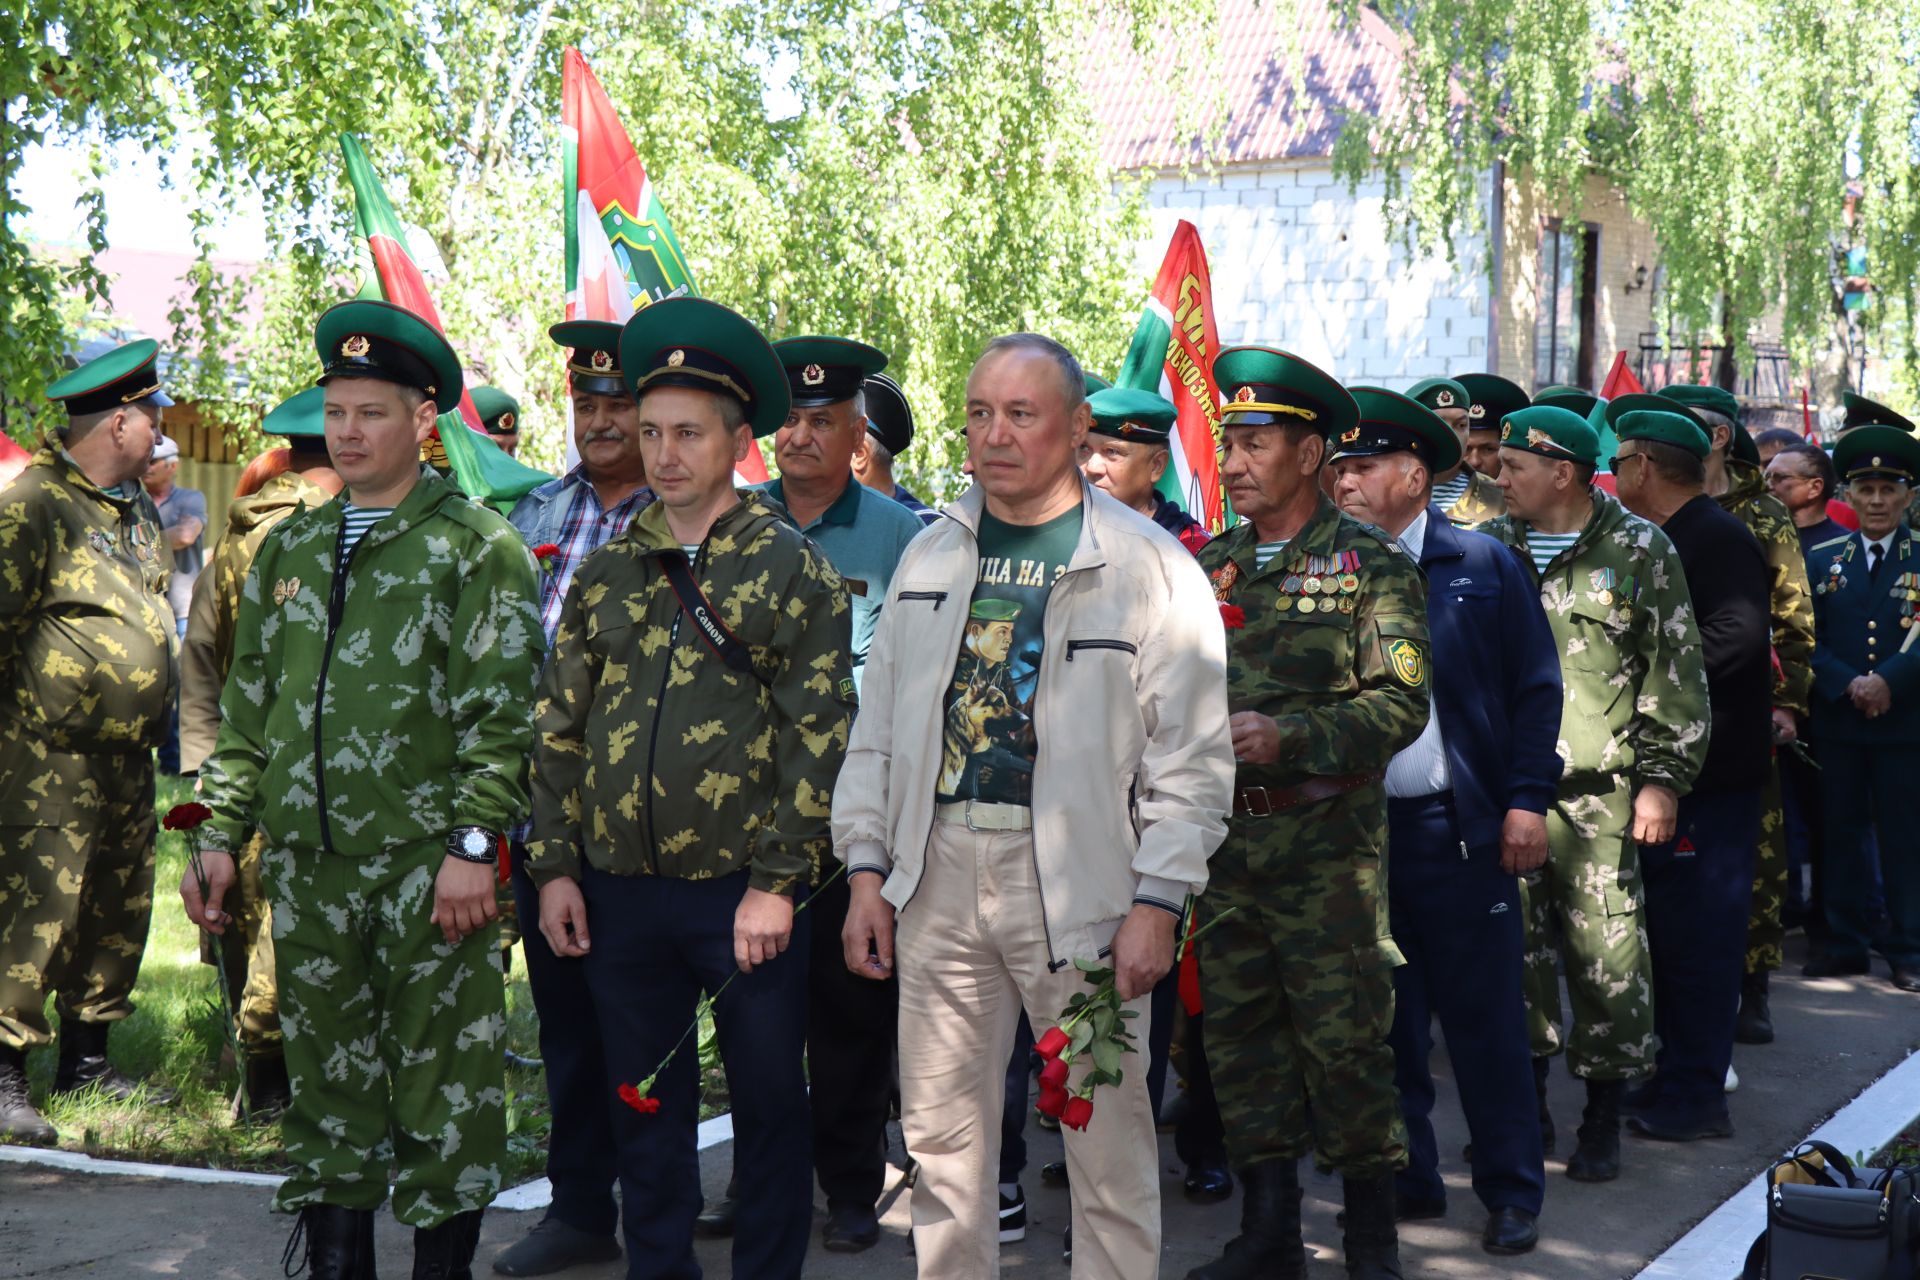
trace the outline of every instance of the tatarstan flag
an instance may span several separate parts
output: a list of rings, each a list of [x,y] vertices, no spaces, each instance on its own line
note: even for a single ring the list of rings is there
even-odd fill
[[[1223,527],[1226,514],[1217,460],[1220,429],[1219,393],[1211,368],[1219,345],[1212,304],[1210,278],[1204,247],[1193,223],[1182,219],[1177,225],[1137,327],[1116,385],[1157,392],[1172,401],[1179,414],[1169,445],[1172,464],[1160,481],[1160,490],[1217,534]]]
[[[408,249],[406,231],[357,140],[350,134],[340,136],[353,198],[362,277],[359,299],[386,301],[404,308],[445,333],[426,281]],[[464,387],[458,411],[441,415],[436,429],[457,483],[466,495],[509,509],[523,495],[553,477],[510,458],[483,432],[477,411]]]
[[[676,292],[699,294],[665,209],[610,100],[578,49],[568,46],[563,55],[562,129],[567,319],[595,319],[623,323],[636,310]],[[748,483],[764,482],[769,475],[756,443],[739,467],[739,478]]]

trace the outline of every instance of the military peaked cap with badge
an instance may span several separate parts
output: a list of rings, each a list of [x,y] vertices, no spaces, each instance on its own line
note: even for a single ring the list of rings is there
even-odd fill
[[[1882,404],[1850,392],[1844,392],[1843,397],[1844,420],[1843,430],[1865,425],[1878,424],[1891,426],[1910,433],[1920,430],[1912,421]]]
[[[774,350],[785,370],[793,408],[812,408],[849,401],[861,392],[866,378],[884,370],[889,358],[875,347],[849,339],[827,336],[800,336],[774,343]]]
[[[1845,481],[1870,478],[1892,479],[1911,486],[1920,476],[1920,441],[1911,433],[1890,423],[1871,422],[1842,431],[1833,448],[1833,464]]]
[[[863,386],[867,419],[867,430],[891,456],[898,457],[908,448],[914,435],[914,424],[911,408],[900,385],[885,373],[877,373],[868,376]]]
[[[1347,388],[1358,407],[1359,420],[1333,440],[1328,462],[1400,452],[1414,452],[1435,475],[1457,466],[1463,454],[1454,430],[1431,410],[1410,396],[1371,386],[1355,386]]]
[[[1528,406],[1532,402],[1523,389],[1512,381],[1495,374],[1482,372],[1459,375],[1453,380],[1469,393],[1469,430],[1499,430],[1501,420],[1510,413]]]
[[[408,310],[381,300],[353,300],[330,307],[316,322],[314,342],[323,367],[320,385],[341,377],[379,380],[414,388],[429,397],[441,414],[457,410],[465,386],[459,357],[438,329]]]
[[[753,323],[730,309],[706,299],[682,296],[665,298],[640,310],[626,322],[620,337],[619,362],[623,378],[636,399],[654,387],[677,386],[732,396],[744,406],[747,422],[756,438],[771,434],[784,425],[792,407],[787,379],[779,356]]]
[[[1742,421],[1741,406],[1732,393],[1720,387],[1685,384],[1675,384],[1663,388],[1657,393],[1659,397],[1685,406],[1691,410],[1704,410],[1724,416],[1732,425],[1729,449],[1733,457],[1757,466],[1759,462],[1758,448]],[[1711,428],[1702,422],[1702,426],[1711,438]]]
[[[1506,414],[1501,420],[1502,446],[1529,452],[1552,459],[1565,460],[1590,466],[1598,465],[1598,437],[1592,425],[1581,415],[1564,407],[1535,404]]]
[[[1162,446],[1167,445],[1177,417],[1177,407],[1157,393],[1131,388],[1109,387],[1089,394],[1087,401],[1093,418],[1090,431],[1126,442]]]
[[[518,431],[519,405],[515,399],[500,389],[489,384],[471,389],[470,395],[483,427],[490,435],[505,435]]]
[[[599,395],[626,396],[630,391],[622,376],[619,352],[622,326],[612,321],[596,320],[575,320],[552,325],[547,332],[551,340],[569,350],[567,369],[573,390]]]
[[[1285,425],[1310,427],[1329,439],[1339,437],[1358,423],[1360,414],[1352,396],[1335,379],[1302,358],[1278,349],[1256,346],[1223,348],[1215,358],[1214,373],[1223,398],[1222,426]]]
[[[162,391],[157,371],[159,344],[151,339],[141,339],[118,347],[75,368],[52,383],[46,390],[47,399],[64,402],[69,418],[77,418],[142,402],[163,408],[174,404]]]
[[[1450,409],[1470,410],[1471,394],[1461,382],[1448,378],[1429,378],[1416,383],[1403,394],[1429,410]]]
[[[292,438],[320,438],[324,436],[324,389],[317,386],[302,391],[284,400],[264,417],[260,428],[264,434]]]

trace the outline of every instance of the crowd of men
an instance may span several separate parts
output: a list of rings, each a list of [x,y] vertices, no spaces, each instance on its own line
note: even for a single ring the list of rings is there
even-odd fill
[[[1161,491],[1176,411],[1155,393],[1107,386],[1051,338],[1017,333],[988,342],[966,382],[967,493],[936,513],[893,478],[915,422],[881,350],[838,336],[768,340],[717,303],[676,296],[613,322],[556,324],[578,464],[498,514],[423,459],[464,388],[460,360],[437,329],[385,302],[343,302],[316,325],[317,382],[266,417],[283,446],[252,466],[205,568],[180,562],[207,518],[174,490],[154,343],[130,343],[55,382],[66,416],[0,506],[0,1138],[56,1142],[28,1089],[25,1051],[58,1039],[54,1085],[166,1107],[173,1095],[112,1065],[108,1030],[131,1012],[154,880],[154,763],[179,686],[179,752],[208,812],[179,893],[232,991],[251,1107],[281,1117],[297,1254],[321,1280],[373,1276],[373,1216],[387,1200],[415,1234],[415,1280],[467,1277],[506,1155],[499,885],[517,908],[552,1110],[550,1212],[492,1268],[532,1276],[622,1256],[632,1277],[697,1275],[695,1234],[731,1235],[736,1276],[797,1277],[813,1237],[816,1177],[828,1205],[821,1246],[854,1253],[876,1244],[891,1109],[915,1166],[912,1247],[924,1276],[987,1276],[1026,1226],[1022,1171],[1034,1079],[1095,1104],[1063,1128],[1074,1275],[1155,1277],[1161,1254],[1157,1138],[1176,1025],[1186,1100],[1176,1143],[1194,1200],[1242,1196],[1240,1232],[1189,1280],[1303,1277],[1300,1158],[1341,1176],[1348,1274],[1400,1277],[1397,1222],[1446,1213],[1429,1060],[1437,1018],[1455,1069],[1489,1253],[1533,1249],[1558,1130],[1544,1099],[1555,1056],[1587,1090],[1565,1172],[1586,1183],[1620,1176],[1623,1131],[1675,1143],[1730,1135],[1731,1046],[1772,1040],[1767,981],[1791,921],[1815,939],[1809,975],[1864,974],[1878,950],[1899,989],[1920,992],[1920,862],[1910,830],[1875,820],[1920,755],[1920,566],[1905,519],[1920,463],[1914,424],[1856,396],[1834,449],[1747,432],[1729,392],[1691,385],[1613,399],[1471,373],[1396,390],[1347,385],[1287,351],[1250,344],[1220,351],[1221,473],[1238,523],[1214,538]],[[695,1141],[701,1074],[687,1028],[710,1005],[734,1123],[733,1180],[722,1203],[703,1205]],[[1119,1069],[1055,1025],[1105,969],[1143,1050]],[[473,396],[500,447],[516,447],[518,405],[485,387]],[[770,435],[780,479],[740,489],[735,467]]]

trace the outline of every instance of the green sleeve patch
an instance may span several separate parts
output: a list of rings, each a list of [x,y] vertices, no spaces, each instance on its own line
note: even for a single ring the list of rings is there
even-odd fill
[[[1388,642],[1386,651],[1393,674],[1403,684],[1409,687],[1420,687],[1424,682],[1424,660],[1419,646],[1409,639],[1395,638]]]

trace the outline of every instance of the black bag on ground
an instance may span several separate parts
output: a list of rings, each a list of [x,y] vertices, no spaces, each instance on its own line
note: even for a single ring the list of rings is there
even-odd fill
[[[1767,1174],[1767,1227],[1754,1243],[1743,1271],[1743,1280],[1920,1280],[1920,1171],[1913,1168],[1874,1169],[1861,1176],[1841,1153],[1826,1143],[1808,1142],[1774,1165]]]

